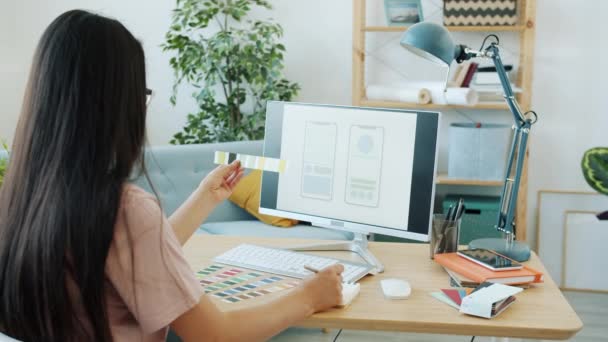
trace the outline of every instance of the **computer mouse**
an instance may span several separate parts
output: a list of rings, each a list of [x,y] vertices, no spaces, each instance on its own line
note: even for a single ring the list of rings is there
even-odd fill
[[[360,291],[360,284],[355,284],[343,283],[342,290],[342,298],[341,303],[337,306],[342,307],[344,307],[349,305],[359,293]]]
[[[411,292],[411,287],[409,283],[405,280],[392,278],[393,279],[387,279],[381,280],[381,284],[382,290],[384,294],[387,299],[406,299],[410,296]]]

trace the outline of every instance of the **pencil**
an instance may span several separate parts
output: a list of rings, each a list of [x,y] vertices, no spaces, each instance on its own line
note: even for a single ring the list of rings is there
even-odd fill
[[[303,268],[309,271],[314,273],[318,273],[319,271],[319,270],[310,266],[306,265],[304,265]]]

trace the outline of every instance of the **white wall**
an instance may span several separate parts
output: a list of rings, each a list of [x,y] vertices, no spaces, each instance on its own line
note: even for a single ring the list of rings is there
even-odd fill
[[[51,1],[29,0],[0,0],[0,80],[0,136],[11,141],[21,104],[22,96],[32,56],[39,37],[51,21],[64,11],[76,8],[90,10],[118,19],[143,43],[147,60],[148,84],[156,93],[149,110],[148,136],[151,144],[167,144],[172,135],[182,127],[187,113],[194,108],[187,88],[180,92],[176,109],[170,105],[169,100],[173,79],[173,73],[168,64],[170,54],[162,52],[160,47],[170,22],[170,14],[175,5],[175,0],[55,0]],[[299,100],[343,104],[350,104],[351,56],[351,0],[335,0],[329,1],[317,0],[275,1],[275,9],[271,12],[258,10],[255,14],[261,18],[273,17],[284,26],[284,42],[288,51],[286,56],[287,76],[302,85]]]
[[[608,77],[608,70],[604,64],[608,51],[608,46],[603,38],[604,32],[608,32],[608,23],[604,15],[608,9],[608,2],[603,0],[590,0],[575,2],[564,0],[539,0],[537,12],[537,26],[532,105],[539,115],[539,124],[533,127],[531,135],[528,220],[529,226],[528,236],[532,238],[535,231],[536,197],[538,190],[549,189],[593,191],[585,182],[580,169],[580,161],[585,150],[594,146],[608,146],[608,99],[606,81]]]
[[[601,63],[608,49],[602,32],[608,32],[608,22],[603,18],[608,10],[608,2],[601,0],[588,0],[574,3],[569,0],[538,0],[533,105],[540,117],[539,124],[532,129],[531,144],[529,202],[529,237],[534,236],[536,194],[539,189],[589,190],[581,175],[579,164],[581,155],[587,147],[607,144],[608,117],[605,112],[608,108],[605,83],[608,73]],[[166,144],[172,134],[179,130],[184,121],[185,114],[193,108],[187,91],[181,91],[176,109],[171,107],[168,100],[172,82],[172,72],[168,65],[168,56],[159,49],[170,20],[170,12],[174,5],[173,0],[55,0],[51,1],[29,0],[0,0],[0,137],[11,139],[17,119],[30,61],[38,38],[50,21],[65,10],[76,8],[93,10],[120,20],[144,43],[147,57],[149,86],[157,92],[150,108],[148,133],[151,144]],[[284,26],[285,34],[287,77],[303,86],[298,100],[304,101],[339,104],[351,104],[351,89],[352,0],[274,0],[275,10],[271,12],[259,11],[255,14],[263,18],[271,16]],[[498,113],[472,113],[476,120],[508,121],[508,117]],[[436,11],[425,7],[425,16],[435,15],[434,20],[441,20]],[[447,113],[448,121],[463,119],[458,113]],[[468,37],[473,40],[480,37]]]

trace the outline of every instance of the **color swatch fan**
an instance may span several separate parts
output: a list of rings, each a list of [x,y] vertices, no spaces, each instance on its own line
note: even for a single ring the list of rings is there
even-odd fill
[[[263,273],[253,272],[242,269],[215,264],[207,267],[195,274],[206,293],[227,303],[235,303],[292,288],[299,284],[299,280],[285,278],[278,276],[262,274]]]

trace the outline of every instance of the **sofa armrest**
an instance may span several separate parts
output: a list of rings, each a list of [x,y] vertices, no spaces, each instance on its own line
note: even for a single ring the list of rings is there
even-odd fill
[[[263,141],[247,141],[245,142],[237,142],[193,145],[165,146],[152,147],[147,150],[145,156],[145,162],[150,178],[156,189],[165,213],[170,216],[190,195],[208,173],[216,167],[213,161],[215,151],[224,151],[257,155],[262,153]],[[251,220],[255,218],[229,201],[225,201],[214,210],[206,222],[245,220]],[[140,175],[133,182],[150,192],[151,188],[144,176]]]

